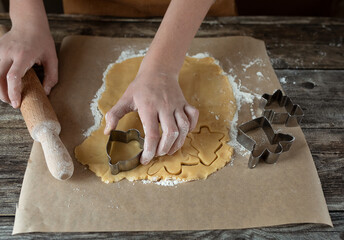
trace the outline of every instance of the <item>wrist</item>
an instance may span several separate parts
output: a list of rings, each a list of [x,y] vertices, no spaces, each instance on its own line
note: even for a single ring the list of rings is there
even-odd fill
[[[145,61],[149,59],[143,59],[142,63],[137,74],[136,79],[137,81],[141,81],[153,83],[154,82],[158,83],[162,83],[165,82],[165,83],[173,81],[178,81],[178,79],[179,71],[172,70],[169,68],[167,68],[162,64],[154,62],[147,61]]]
[[[18,0],[11,0],[10,3],[10,11],[9,11],[12,24],[12,28],[19,30],[22,32],[35,31],[50,31],[47,17],[45,11],[43,3],[41,0],[28,0],[24,1]]]
[[[155,56],[151,55],[147,53],[142,62],[139,69],[139,73],[148,72],[156,73],[160,75],[167,75],[173,77],[178,77],[180,69],[183,63],[182,61],[181,65],[179,62],[173,61],[170,60],[163,57]]]

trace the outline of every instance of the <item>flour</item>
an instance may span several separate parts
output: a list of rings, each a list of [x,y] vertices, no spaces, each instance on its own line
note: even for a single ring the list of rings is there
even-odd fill
[[[243,71],[246,72],[248,68],[249,68],[256,64],[259,66],[265,66],[265,65],[262,59],[261,58],[258,58],[254,59],[255,60],[249,62],[248,64],[242,64],[243,68]]]
[[[103,83],[96,93],[90,105],[90,109],[94,118],[94,125],[93,125],[84,132],[83,135],[86,137],[90,136],[92,132],[99,128],[100,124],[101,124],[101,120],[103,116],[98,108],[98,102],[102,94],[105,90],[105,79],[108,72],[114,64],[112,63],[113,64],[109,64],[103,75],[102,81]]]
[[[211,55],[209,53],[205,52],[203,53],[198,53],[194,55],[190,56],[189,54],[186,55],[194,58],[202,58],[211,57]]]
[[[279,79],[280,81],[280,83],[285,84],[287,83],[286,77],[283,77]]]
[[[263,79],[264,77],[262,73],[261,72],[257,72],[256,74],[258,77],[258,79],[259,81]]]
[[[153,181],[147,180],[142,180],[140,181],[144,184],[148,184],[153,183],[157,185],[164,186],[174,186],[181,183],[188,182],[184,180],[174,179],[168,179],[166,180]]]
[[[229,69],[228,73],[224,72],[223,74],[227,76],[231,85],[233,90],[234,96],[236,100],[237,109],[235,114],[231,122],[230,131],[230,139],[231,139],[228,144],[233,147],[236,151],[237,152],[244,156],[249,155],[250,153],[247,149],[242,146],[237,140],[238,130],[237,131],[238,112],[240,111],[242,104],[250,104],[251,106],[250,110],[251,112],[252,118],[256,118],[253,109],[253,103],[255,98],[260,98],[260,96],[259,95],[241,91],[241,88],[246,89],[248,89],[246,87],[242,87],[240,79],[236,82],[237,75],[233,74],[234,70],[233,69]],[[232,166],[234,162],[232,158],[231,164]]]

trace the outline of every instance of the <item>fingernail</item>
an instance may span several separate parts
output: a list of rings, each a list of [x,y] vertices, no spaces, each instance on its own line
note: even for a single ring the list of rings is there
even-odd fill
[[[14,108],[18,108],[19,106],[19,102],[17,101],[13,101],[12,104],[13,109]]]
[[[109,130],[109,125],[107,123],[104,130],[104,134],[108,134],[107,133]]]
[[[149,159],[148,159],[143,156],[142,155],[141,162],[143,165],[146,165],[150,162]]]
[[[147,165],[149,162],[149,160],[144,159],[143,161],[142,159],[142,164],[145,165]]]
[[[152,158],[153,160],[154,155],[155,154],[149,151],[144,151],[142,154],[142,164],[145,165],[149,163]]]
[[[49,95],[51,90],[51,88],[50,87],[46,87],[44,88],[46,95]]]

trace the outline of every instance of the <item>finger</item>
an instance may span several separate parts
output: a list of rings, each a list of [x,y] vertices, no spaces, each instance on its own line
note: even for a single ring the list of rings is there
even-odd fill
[[[55,53],[54,56],[48,58],[42,63],[43,65],[45,74],[43,82],[43,87],[46,94],[49,95],[52,88],[57,84],[58,80],[58,61]]]
[[[173,154],[180,149],[183,145],[186,137],[188,133],[190,128],[190,124],[188,119],[186,115],[183,110],[179,110],[177,109],[174,114],[175,119],[179,130],[179,134],[173,145],[168,153],[168,155],[172,155]]]
[[[173,145],[175,141],[178,137],[179,133],[175,118],[173,113],[169,112],[163,112],[159,114],[159,116],[160,122],[163,133],[158,147],[157,154],[158,156],[162,156],[168,153]]]
[[[192,106],[188,105],[187,104],[184,108],[185,113],[188,118],[188,119],[190,123],[190,127],[189,131],[191,131],[196,127],[199,115],[199,111],[195,108]]]
[[[112,130],[116,128],[119,120],[126,114],[132,111],[131,103],[124,97],[122,97],[116,104],[115,106],[114,106],[106,113],[105,118],[106,122],[106,126],[104,130],[104,134],[109,135],[111,131]]]
[[[148,164],[148,163],[153,159],[156,154],[156,150],[160,139],[159,127],[158,116],[157,112],[151,111],[147,111],[144,109],[138,109],[138,111],[143,127],[145,134],[144,150],[141,156],[140,162],[144,165]]]
[[[3,102],[10,103],[10,101],[8,95],[8,89],[6,77],[7,74],[9,69],[10,69],[12,62],[12,60],[8,59],[4,60],[4,59],[0,61],[0,98]]]
[[[20,106],[21,100],[22,83],[22,79],[26,72],[30,67],[32,67],[33,63],[31,64],[29,60],[25,59],[15,59],[7,74],[7,78],[8,94],[11,104],[13,108],[17,108]]]

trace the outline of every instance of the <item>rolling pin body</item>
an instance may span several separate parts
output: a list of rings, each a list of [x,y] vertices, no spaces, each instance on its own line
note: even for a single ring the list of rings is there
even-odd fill
[[[67,150],[61,141],[59,135],[61,128],[56,115],[40,83],[38,78],[33,69],[29,69],[22,80],[22,101],[20,109],[29,131],[32,138],[41,143],[48,168],[51,173],[56,179],[65,180],[72,176],[74,169],[72,160]]]

